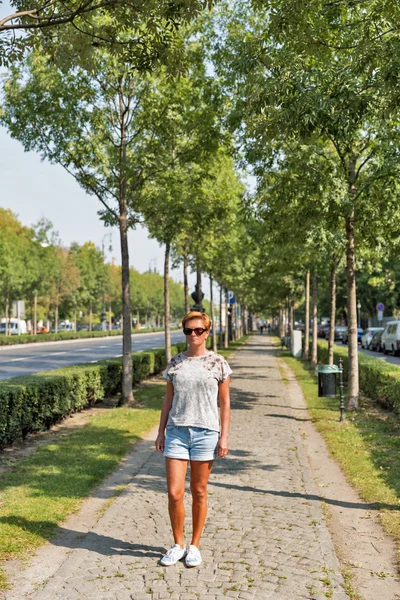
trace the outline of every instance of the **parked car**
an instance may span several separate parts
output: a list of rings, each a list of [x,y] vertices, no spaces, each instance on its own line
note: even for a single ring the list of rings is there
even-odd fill
[[[339,340],[343,341],[343,338],[344,334],[347,334],[347,327],[343,326],[335,326],[334,331],[334,341]]]
[[[382,334],[382,349],[384,354],[387,354],[389,352],[393,352],[394,356],[398,354],[400,350],[400,321],[389,321],[386,325],[384,330]]]
[[[329,337],[330,329],[330,325],[328,324],[326,324],[321,327],[322,332],[321,333],[321,337],[325,338],[323,339],[328,339]]]
[[[382,330],[380,330],[376,331],[371,340],[369,347],[370,350],[375,351],[381,352],[383,351],[382,346],[382,339],[383,327]]]
[[[59,323],[58,330],[59,332],[70,331],[74,331],[74,323],[71,322],[67,320],[68,321],[62,321]]]
[[[370,327],[366,329],[365,329],[361,338],[361,348],[368,348],[375,333],[379,331],[383,331],[385,329],[382,327]]]
[[[8,318],[8,328],[10,335],[27,334],[27,328],[26,321],[22,319],[18,320],[17,318]],[[6,334],[6,319],[2,317],[0,324],[0,334]]]
[[[361,328],[357,328],[357,339],[358,343],[361,343],[361,338],[363,334],[364,330]],[[343,344],[347,344],[348,342],[348,328],[346,328],[346,332],[343,336],[342,342]]]

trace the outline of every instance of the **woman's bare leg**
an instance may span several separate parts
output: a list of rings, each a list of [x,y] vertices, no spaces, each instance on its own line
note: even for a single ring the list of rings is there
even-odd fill
[[[184,527],[185,511],[183,502],[185,482],[188,464],[188,460],[178,459],[166,458],[166,470],[168,494],[168,505],[174,542],[184,548]]]
[[[198,549],[200,546],[200,540],[207,514],[207,486],[213,463],[212,459],[211,461],[191,461],[191,491],[193,500],[192,509],[192,516],[193,528],[191,544],[196,546]]]

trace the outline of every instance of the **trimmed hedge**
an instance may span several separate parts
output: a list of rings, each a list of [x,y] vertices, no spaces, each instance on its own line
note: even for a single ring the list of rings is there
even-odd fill
[[[81,331],[77,332],[71,331],[66,331],[55,333],[39,334],[35,336],[31,334],[15,335],[10,336],[0,335],[0,346],[13,345],[44,342],[93,338],[97,338],[115,336],[122,336],[122,330],[111,330],[109,331]],[[162,329],[150,328],[145,328],[141,329],[136,329],[132,330],[132,335],[136,334],[156,332],[161,333],[165,330]],[[172,328],[171,331],[178,329],[179,328]]]
[[[360,390],[368,397],[398,414],[400,414],[400,367],[374,358],[359,352],[358,358],[359,369]],[[339,347],[335,346],[334,353],[334,361],[337,365],[340,356],[343,361],[343,366],[344,380],[347,381],[348,375],[348,351],[347,347]],[[328,364],[328,346],[327,342],[318,342],[318,359],[323,363]]]
[[[15,378],[0,382],[0,448],[22,439],[29,433],[46,429],[68,415],[91,405],[107,396],[114,395],[121,391],[122,359],[107,359],[94,364],[85,364],[68,367],[49,372],[39,373],[29,376]],[[132,354],[133,376],[135,384],[154,374],[158,374],[166,365],[164,347]],[[185,341],[172,346],[171,351],[173,355],[186,349]]]

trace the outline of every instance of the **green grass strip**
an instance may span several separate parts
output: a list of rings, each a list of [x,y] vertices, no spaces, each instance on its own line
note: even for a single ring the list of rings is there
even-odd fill
[[[52,442],[39,447],[29,456],[18,461],[17,465],[2,476],[0,486],[0,561],[28,556],[38,547],[55,535],[58,524],[78,509],[83,499],[112,472],[129,450],[131,445],[158,422],[165,386],[161,384],[146,386],[136,391],[135,398],[141,404],[142,408],[117,408],[105,409],[91,418],[89,423],[77,430],[61,434]],[[6,585],[4,576],[0,580],[0,587]]]
[[[400,542],[400,419],[391,412],[378,409],[367,399],[361,400],[361,411],[346,413],[347,422],[343,424],[339,423],[339,399],[318,398],[316,378],[309,369],[308,364],[292,357],[287,353],[282,353],[282,358],[295,374],[297,380],[300,385],[314,424],[325,439],[333,457],[340,465],[348,480],[358,491],[363,500],[374,503],[380,513],[382,524],[387,532]]]

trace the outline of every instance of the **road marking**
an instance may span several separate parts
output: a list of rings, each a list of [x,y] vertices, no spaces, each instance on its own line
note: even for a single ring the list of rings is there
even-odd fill
[[[115,355],[114,358],[118,358],[124,356],[121,354],[119,355]]]
[[[45,357],[46,356],[53,356],[64,355],[68,353],[65,351],[64,352],[60,352],[48,353],[45,355],[41,355]]]
[[[97,360],[93,360],[88,362],[92,363],[96,363],[99,361]]]
[[[3,361],[6,362],[14,362],[26,360],[29,360],[30,357],[22,357],[20,358],[11,359],[8,361]]]
[[[82,349],[77,349],[74,351],[78,352],[82,352],[91,350],[91,348],[84,348]]]

